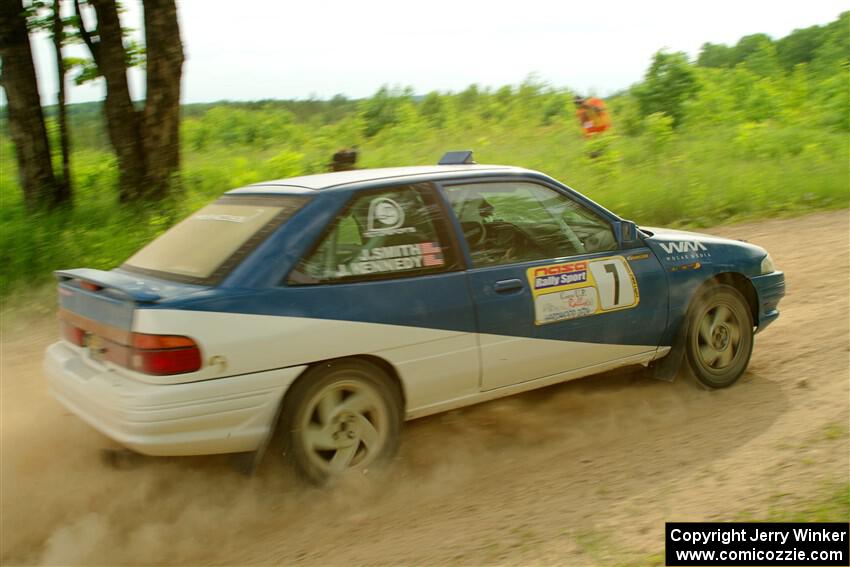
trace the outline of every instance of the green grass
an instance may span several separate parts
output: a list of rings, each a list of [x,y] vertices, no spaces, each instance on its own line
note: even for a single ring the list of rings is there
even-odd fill
[[[614,212],[639,224],[696,228],[745,219],[788,215],[848,206],[848,133],[799,124],[719,125],[658,133],[650,128],[638,135],[611,135],[587,141],[581,137],[569,113],[544,125],[524,121],[521,113],[496,122],[463,115],[443,128],[434,128],[414,118],[385,129],[372,138],[363,138],[349,120],[317,127],[307,124],[294,126],[291,139],[274,148],[267,144],[206,144],[201,150],[186,141],[181,174],[182,189],[166,202],[142,206],[120,205],[117,200],[117,174],[114,156],[98,149],[81,149],[73,153],[74,209],[26,214],[15,178],[14,151],[9,141],[0,141],[0,230],[0,296],[49,281],[53,270],[72,267],[113,268],[178,220],[232,188],[259,181],[322,171],[337,147],[359,142],[362,167],[434,164],[447,149],[472,148],[479,163],[510,164],[540,170],[578,190]],[[595,160],[586,156],[595,148],[603,151]]]
[[[736,516],[735,521],[794,522],[845,522],[850,521],[850,483],[827,483],[821,490],[819,495],[812,499],[801,501],[792,494],[782,493],[774,495],[766,509],[757,511],[743,511]]]
[[[795,498],[793,494],[781,493],[770,498],[766,509],[755,512],[747,511],[736,514],[732,521],[775,522],[845,522],[850,520],[850,483],[829,483],[824,485],[817,496],[806,500]],[[625,548],[616,539],[615,535],[598,530],[589,530],[575,535],[575,540],[582,552],[593,564],[600,565],[639,567],[650,567],[664,565],[664,552],[660,550],[649,554]],[[660,538],[659,548],[663,548],[663,525],[659,525],[658,535],[651,532],[647,538]]]

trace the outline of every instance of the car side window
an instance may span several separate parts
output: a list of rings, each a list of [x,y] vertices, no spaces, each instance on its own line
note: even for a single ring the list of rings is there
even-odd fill
[[[460,268],[443,210],[436,200],[433,187],[428,184],[419,184],[358,193],[332,224],[313,250],[305,256],[289,276],[288,283],[294,285],[345,282],[403,277],[441,272]]]
[[[560,193],[539,184],[521,181],[495,182],[451,185],[444,187],[449,201],[458,219],[470,250],[473,267],[500,265],[611,250],[618,247],[611,225],[588,208]]]

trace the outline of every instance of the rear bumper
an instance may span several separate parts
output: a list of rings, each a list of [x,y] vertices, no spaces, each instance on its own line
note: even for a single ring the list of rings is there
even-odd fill
[[[758,314],[758,322],[756,320],[757,332],[761,331],[779,317],[778,304],[785,294],[785,280],[783,272],[776,271],[772,273],[751,278],[751,280],[757,294],[759,311]]]
[[[260,447],[272,429],[277,411],[285,391],[305,367],[301,366],[191,383],[167,385],[143,383],[88,360],[80,350],[58,341],[47,349],[44,365],[50,392],[67,408],[100,432],[131,449],[148,455],[192,455],[252,451]]]

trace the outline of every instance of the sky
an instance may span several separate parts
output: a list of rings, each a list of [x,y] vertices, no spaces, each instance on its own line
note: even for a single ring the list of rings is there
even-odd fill
[[[383,85],[412,87],[418,95],[434,90],[459,91],[474,83],[492,87],[518,84],[531,75],[551,85],[601,97],[625,88],[642,79],[653,54],[660,49],[683,51],[695,59],[703,42],[734,44],[741,36],[762,32],[778,39],[797,28],[827,24],[848,8],[847,0],[809,0],[805,2],[783,2],[756,0],[714,0],[710,1],[656,0],[590,2],[526,0],[522,1],[436,0],[409,2],[382,0],[303,0],[296,2],[277,0],[177,0],[185,58],[182,91],[183,103],[240,100],[328,98],[340,93],[352,98],[368,97]],[[52,45],[45,35],[34,38],[33,45],[43,104],[54,104],[56,88]],[[69,103],[103,99],[103,81],[77,87],[69,80]],[[125,0],[124,24],[141,32],[141,1]],[[131,90],[135,98],[144,98],[143,73],[131,70]],[[66,55],[84,55],[82,46],[72,47]]]

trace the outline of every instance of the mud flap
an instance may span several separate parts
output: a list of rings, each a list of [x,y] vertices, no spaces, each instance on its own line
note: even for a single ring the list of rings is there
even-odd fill
[[[673,347],[668,355],[661,359],[650,364],[650,371],[649,376],[654,379],[670,382],[674,381],[683,360],[684,348],[678,348]]]
[[[232,462],[235,469],[246,476],[252,476],[256,474],[268,449],[272,443],[279,429],[280,417],[283,406],[283,400],[281,400],[273,419],[272,426],[256,451],[234,455]]]
[[[670,351],[667,355],[659,360],[652,362],[649,366],[649,376],[654,379],[670,382],[673,382],[681,366],[684,359],[686,339],[686,330],[681,330],[677,334]],[[683,323],[682,327],[686,326]]]

